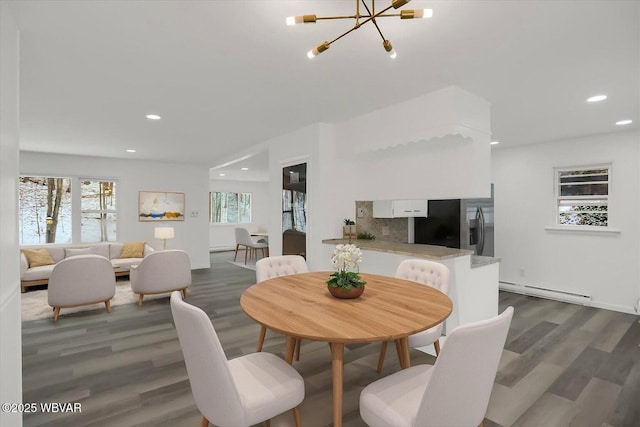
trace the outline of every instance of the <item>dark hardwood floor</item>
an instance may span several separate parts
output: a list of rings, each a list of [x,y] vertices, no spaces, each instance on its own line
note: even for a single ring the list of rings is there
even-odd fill
[[[201,418],[192,397],[182,355],[172,321],[168,297],[144,302],[142,307],[133,304],[114,307],[111,314],[98,310],[61,316],[57,325],[48,319],[23,323],[23,402],[52,402],[82,403],[81,412],[24,414],[24,426],[198,426]],[[640,426],[640,326],[637,316],[506,293],[500,293],[500,310],[513,304],[515,312],[484,426],[612,426]],[[240,293],[255,281],[255,272],[227,263],[234,257],[232,252],[211,254],[212,268],[194,271],[188,301],[204,309],[211,317],[229,359],[254,351],[259,329],[239,308]],[[303,341],[301,360],[294,364],[305,379],[306,397],[301,408],[303,425],[307,427],[331,425],[331,389],[330,352],[326,343]],[[344,387],[344,426],[363,426],[358,411],[359,392],[365,386],[381,376],[375,372],[380,344],[350,346],[345,350]],[[281,336],[268,332],[264,350],[282,354],[285,342]],[[395,354],[389,351],[382,376],[400,369]],[[435,358],[412,349],[412,363],[433,363]],[[293,426],[293,416],[289,413],[274,419],[272,426]]]

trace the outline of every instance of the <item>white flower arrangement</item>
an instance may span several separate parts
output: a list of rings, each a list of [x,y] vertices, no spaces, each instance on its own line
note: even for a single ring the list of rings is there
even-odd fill
[[[333,287],[346,289],[362,287],[367,283],[360,278],[358,271],[359,264],[362,260],[362,252],[358,247],[352,244],[338,244],[333,252],[331,259],[332,265],[338,270],[330,275],[330,281],[327,281],[328,286]]]
[[[358,247],[352,244],[338,244],[333,252],[331,259],[332,265],[338,270],[345,270],[357,268],[362,260],[362,252]]]

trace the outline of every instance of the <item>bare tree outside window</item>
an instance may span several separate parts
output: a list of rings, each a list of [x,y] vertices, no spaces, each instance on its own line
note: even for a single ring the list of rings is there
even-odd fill
[[[81,205],[81,240],[84,243],[111,241],[116,241],[116,183],[112,181],[104,181],[83,179],[80,181]]]
[[[19,178],[19,196],[20,244],[71,243],[71,182],[70,178],[44,177],[28,177],[24,176]]]
[[[221,192],[211,192],[209,197],[210,223],[250,223],[252,216],[252,206],[251,193]]]

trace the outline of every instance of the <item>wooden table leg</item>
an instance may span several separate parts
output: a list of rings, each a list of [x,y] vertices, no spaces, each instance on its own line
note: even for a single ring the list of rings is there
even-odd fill
[[[293,360],[295,343],[296,343],[296,338],[292,336],[287,336],[286,338],[285,361],[289,364],[291,365]]]
[[[342,427],[342,412],[343,390],[343,369],[344,347],[344,343],[330,343],[332,356],[332,374],[333,396],[333,427]]]
[[[410,357],[408,341],[408,337],[405,337],[395,340],[396,348],[398,355],[399,362],[402,369],[410,368]]]

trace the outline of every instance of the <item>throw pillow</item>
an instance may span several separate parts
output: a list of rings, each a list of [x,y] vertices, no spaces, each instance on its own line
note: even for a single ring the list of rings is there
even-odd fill
[[[52,258],[49,252],[46,248],[42,248],[38,249],[22,249],[22,251],[25,255],[28,261],[29,267],[35,267],[55,264],[55,262]]]
[[[89,254],[94,254],[92,248],[76,248],[78,249],[70,248],[65,248],[65,258],[68,258],[73,256]]]
[[[128,242],[123,244],[123,249],[119,257],[120,258],[143,258],[145,242]]]

